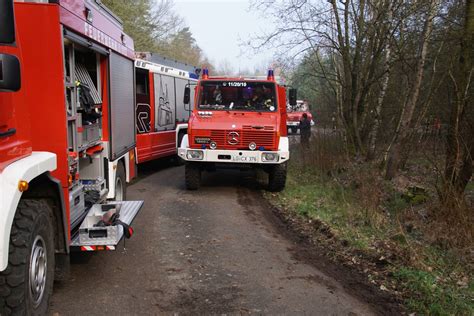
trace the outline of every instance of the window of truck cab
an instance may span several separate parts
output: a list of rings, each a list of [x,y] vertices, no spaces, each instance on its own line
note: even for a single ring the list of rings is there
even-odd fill
[[[277,111],[276,88],[275,83],[269,82],[250,81],[216,80],[202,81],[199,89],[198,110],[210,110],[239,111],[272,112]]]

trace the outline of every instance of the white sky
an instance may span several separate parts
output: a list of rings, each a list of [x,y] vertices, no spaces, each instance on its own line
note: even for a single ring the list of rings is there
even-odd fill
[[[252,70],[256,67],[268,66],[272,59],[272,53],[270,52],[255,54],[249,51],[245,52],[241,52],[240,42],[248,40],[250,36],[260,33],[265,29],[265,22],[260,18],[258,12],[249,12],[249,0],[174,0],[174,8],[177,13],[184,18],[185,25],[189,26],[192,33],[198,44],[213,64],[218,67],[225,63],[231,66],[233,70],[237,71],[246,69]]]

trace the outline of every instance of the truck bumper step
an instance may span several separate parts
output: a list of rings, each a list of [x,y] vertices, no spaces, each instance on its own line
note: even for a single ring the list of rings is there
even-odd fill
[[[112,201],[104,204],[96,204],[92,206],[84,220],[80,226],[79,231],[72,239],[70,246],[71,246],[71,250],[90,251],[111,250],[115,250],[116,246],[121,240],[125,234],[123,225],[118,224],[105,226],[101,225],[97,225],[101,220],[103,215],[112,208],[116,207],[119,211],[119,215],[118,219],[123,223],[130,226],[134,219],[143,206],[143,201]]]

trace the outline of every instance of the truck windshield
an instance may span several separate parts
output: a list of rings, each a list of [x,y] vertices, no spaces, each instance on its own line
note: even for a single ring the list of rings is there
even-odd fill
[[[267,82],[230,81],[210,81],[201,83],[199,99],[198,109],[205,110],[247,111],[270,112],[276,111],[277,107],[275,93],[275,84]]]
[[[298,100],[296,105],[292,106],[289,103],[287,106],[287,112],[304,112],[309,111],[309,106],[307,102]]]

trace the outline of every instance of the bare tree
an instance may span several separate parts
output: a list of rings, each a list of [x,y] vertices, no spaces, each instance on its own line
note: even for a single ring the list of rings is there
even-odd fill
[[[386,34],[392,32],[393,25],[387,22],[387,8],[394,2],[393,8],[397,8],[400,1],[385,1],[350,0],[344,1],[330,0],[326,3],[318,1],[293,0],[283,3],[261,1],[254,4],[264,12],[273,15],[282,21],[276,21],[276,28],[272,33],[256,37],[252,46],[257,49],[263,49],[269,47],[275,48],[282,54],[290,55],[293,60],[302,56],[312,56],[319,65],[317,75],[325,78],[338,100],[340,117],[345,129],[349,143],[357,153],[365,152],[366,146],[361,135],[361,130],[369,109],[367,101],[373,87],[384,74],[386,70],[378,66],[385,58],[384,50],[387,42],[391,37]],[[323,64],[328,60],[333,61],[333,66]]]
[[[403,107],[398,126],[392,142],[389,147],[386,163],[385,176],[386,179],[392,179],[398,171],[402,160],[402,156],[407,149],[406,146],[409,142],[408,141],[411,134],[411,126],[414,112],[417,105],[424,73],[424,68],[428,51],[428,45],[433,26],[433,21],[438,9],[438,0],[430,0],[429,3],[428,11],[425,18],[423,30],[420,40],[419,54],[415,68],[415,77],[412,85],[409,91],[408,97]]]
[[[152,18],[152,22],[154,26],[153,39],[158,43],[162,43],[168,40],[171,36],[179,31],[183,26],[183,20],[174,10],[174,4],[172,0],[154,0],[152,3],[152,8],[150,13]]]
[[[390,43],[392,35],[389,31],[393,28],[391,26],[393,23],[393,5],[395,4],[394,2],[388,5],[387,20],[385,25],[389,24],[388,25],[388,32],[385,32],[386,36],[388,37],[385,43],[385,53],[383,64],[383,76],[381,79],[380,87],[380,91],[378,96],[376,105],[374,111],[374,121],[371,129],[369,135],[369,141],[367,155],[367,159],[371,160],[375,158],[376,146],[378,136],[378,132],[382,121],[381,117],[382,107],[384,102],[387,89],[390,77],[390,71],[392,51]]]

